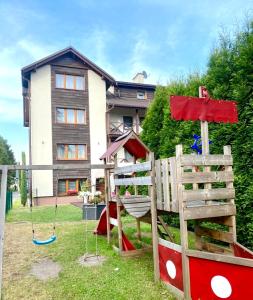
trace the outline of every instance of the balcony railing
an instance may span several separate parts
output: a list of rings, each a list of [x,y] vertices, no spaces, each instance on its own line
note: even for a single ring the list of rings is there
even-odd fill
[[[109,132],[109,135],[119,136],[127,132],[132,129],[133,130],[138,134],[142,131],[142,129],[139,124],[134,123],[130,125],[131,124],[126,124],[122,122],[110,122],[109,129],[108,134]]]

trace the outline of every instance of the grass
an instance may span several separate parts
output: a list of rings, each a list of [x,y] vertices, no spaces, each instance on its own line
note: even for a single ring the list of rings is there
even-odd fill
[[[107,257],[106,263],[99,267],[81,267],[76,260],[86,252],[84,224],[81,220],[81,210],[71,206],[60,206],[57,218],[57,242],[47,246],[36,246],[31,243],[31,232],[30,219],[27,208],[16,208],[8,215],[6,227],[4,257],[4,300],[24,299],[28,300],[33,299],[44,300],[85,299],[117,300],[132,299],[175,299],[161,283],[157,284],[153,283],[153,271],[152,254],[147,254],[137,258],[123,258],[118,256],[107,243],[105,237],[98,235],[98,246],[99,254]],[[57,262],[63,267],[58,279],[42,282],[28,274],[32,264],[45,256]],[[36,232],[44,238],[48,236],[51,229],[51,215],[52,207],[39,207],[34,213],[34,220],[36,217]],[[128,216],[123,219],[124,225],[124,230],[133,243],[138,246],[136,238],[135,221]],[[96,225],[96,221],[88,221],[88,253],[95,253],[95,237],[92,232]],[[142,223],[143,239],[147,244],[151,241],[150,226]],[[113,233],[113,240],[116,240],[117,232],[114,228]]]
[[[26,207],[18,206],[9,212],[6,219],[7,222],[31,222],[32,218],[34,222],[39,223],[46,223],[54,221],[55,210],[55,206],[45,206],[33,207],[33,213],[30,212],[30,208]],[[78,221],[82,220],[82,213],[81,209],[72,205],[59,205],[57,209],[56,221],[60,222],[67,221]]]

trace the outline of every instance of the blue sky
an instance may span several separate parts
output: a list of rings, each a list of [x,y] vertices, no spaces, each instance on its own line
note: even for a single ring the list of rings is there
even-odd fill
[[[1,23],[0,44],[0,134],[7,140],[14,152],[17,160],[20,160],[21,151],[28,151],[28,133],[27,128],[23,128],[21,82],[20,69],[25,66],[43,57],[70,45],[74,46],[78,50],[118,80],[130,81],[137,71],[146,70],[149,75],[147,82],[164,84],[173,78],[180,77],[194,71],[205,72],[210,52],[217,44],[219,33],[224,29],[228,32],[235,32],[248,16],[252,16],[253,2],[248,0],[133,0],[124,1],[118,0],[79,0],[63,1],[54,0],[32,1],[0,0],[0,17]]]

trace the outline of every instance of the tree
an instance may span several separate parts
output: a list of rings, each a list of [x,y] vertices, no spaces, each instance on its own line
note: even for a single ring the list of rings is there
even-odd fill
[[[25,170],[21,170],[21,176],[20,181],[21,179],[20,187],[21,203],[24,206],[26,206],[27,200],[27,181],[26,172]],[[26,159],[25,152],[22,152],[22,165],[25,165],[26,163]]]
[[[5,139],[1,136],[0,137],[0,164],[3,165],[11,165],[16,164],[15,158],[13,152]],[[8,189],[14,183],[15,173],[16,172],[8,172]]]

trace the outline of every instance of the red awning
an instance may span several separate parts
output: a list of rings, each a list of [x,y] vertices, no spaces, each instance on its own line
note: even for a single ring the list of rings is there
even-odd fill
[[[178,120],[186,120],[196,121],[196,120],[221,123],[237,123],[238,121],[237,105],[235,101],[216,100],[208,98],[200,98],[181,96],[171,96],[170,99],[171,115],[173,119]]]
[[[110,145],[106,152],[99,158],[102,159],[108,159],[115,155],[122,147],[124,148],[132,155],[137,159],[142,158],[146,158],[146,154],[150,152],[148,148],[144,145],[138,136],[132,131],[128,132],[128,133],[121,136],[114,142]]]

